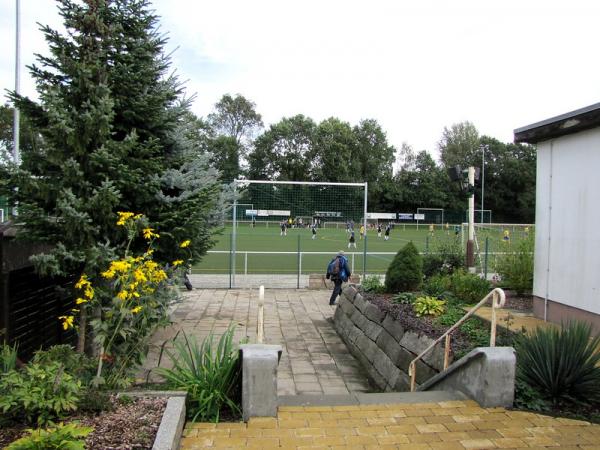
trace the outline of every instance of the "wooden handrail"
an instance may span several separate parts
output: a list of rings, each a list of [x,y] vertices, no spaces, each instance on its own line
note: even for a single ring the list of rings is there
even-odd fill
[[[494,348],[496,339],[496,309],[504,306],[506,300],[504,291],[500,288],[495,288],[482,299],[478,304],[473,307],[457,322],[414,359],[409,363],[409,375],[411,378],[411,391],[414,392],[416,388],[416,363],[420,360],[440,342],[445,338],[444,361],[444,370],[446,370],[449,364],[449,355],[450,349],[451,333],[459,327],[492,297],[492,313],[490,339],[490,346]]]
[[[262,284],[259,289],[258,315],[257,320],[257,325],[256,344],[262,344],[264,340],[264,287]]]

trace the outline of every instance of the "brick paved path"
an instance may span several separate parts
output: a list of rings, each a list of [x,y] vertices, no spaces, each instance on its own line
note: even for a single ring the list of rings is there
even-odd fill
[[[261,418],[251,419],[248,424],[240,423],[187,423],[181,443],[181,450],[193,450],[209,448],[234,449],[252,448],[257,449],[292,449],[296,450],[375,449],[379,450],[394,449],[441,449],[446,450],[461,449],[525,448],[600,449],[600,426],[567,419],[558,419],[531,413],[508,411],[502,408],[484,409],[472,401],[452,401],[448,402],[405,404],[336,406],[332,407],[280,407],[278,418]]]
[[[330,291],[283,289],[273,289],[265,291],[265,343],[283,345],[283,353],[278,372],[278,391],[280,395],[311,394],[347,394],[351,391],[369,392],[370,388],[365,374],[358,363],[349,353],[328,319],[332,317],[335,308],[328,306]],[[153,337],[149,356],[144,366],[146,376],[150,369],[157,366],[160,346],[183,330],[188,336],[205,337],[212,329],[217,336],[222,334],[232,322],[236,324],[235,343],[247,336],[254,343],[256,331],[258,290],[229,290],[203,289],[185,293],[183,302],[176,305],[171,315],[173,325],[156,333]],[[161,366],[168,365],[163,357]]]

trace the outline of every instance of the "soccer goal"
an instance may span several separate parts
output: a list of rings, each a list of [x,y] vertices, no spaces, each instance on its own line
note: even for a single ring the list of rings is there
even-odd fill
[[[492,209],[474,209],[474,223],[485,224],[492,224]],[[465,210],[464,222],[468,222],[468,210]]]
[[[361,226],[367,228],[367,183],[348,183],[248,180],[235,180],[231,220],[225,223],[225,233],[230,235],[228,268],[229,287],[253,287],[262,284],[266,287],[289,287],[291,279],[297,288],[307,286],[310,273],[324,274],[328,261],[340,250],[346,251],[354,273],[365,275],[367,268],[367,236],[360,235]],[[355,234],[354,243],[349,242],[352,230]]]

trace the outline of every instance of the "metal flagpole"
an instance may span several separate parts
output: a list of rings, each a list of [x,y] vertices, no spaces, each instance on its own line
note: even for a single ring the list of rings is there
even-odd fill
[[[15,58],[15,93],[20,94],[20,0],[16,0],[16,35]],[[18,166],[20,162],[20,139],[19,141],[20,133],[20,112],[15,105],[14,110],[13,137],[13,162]]]
[[[366,270],[367,248],[367,218],[368,186],[368,182],[364,182],[364,208],[363,217],[364,235],[363,264],[363,273],[362,280],[364,281],[366,274]]]

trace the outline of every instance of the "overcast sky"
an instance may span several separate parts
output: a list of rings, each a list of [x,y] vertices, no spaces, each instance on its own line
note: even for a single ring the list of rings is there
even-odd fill
[[[398,148],[406,141],[416,150],[426,149],[437,156],[437,145],[444,127],[469,119],[481,132],[506,142],[513,140],[513,129],[600,101],[600,59],[597,52],[600,39],[600,2],[596,0],[367,0],[215,0],[211,1],[155,0],[153,4],[161,18],[161,30],[170,36],[168,50],[174,50],[173,67],[187,83],[188,93],[198,95],[193,108],[197,115],[206,116],[224,93],[241,94],[255,103],[266,124],[275,123],[283,117],[301,113],[318,121],[334,116],[354,124],[363,119],[375,118],[387,133],[390,143]],[[21,0],[22,66],[34,62],[34,52],[47,54],[47,48],[35,22],[60,26],[54,0]],[[0,63],[0,89],[14,89],[15,0],[0,1],[0,37],[2,56]],[[22,69],[21,92],[35,96],[34,87],[27,71]]]

